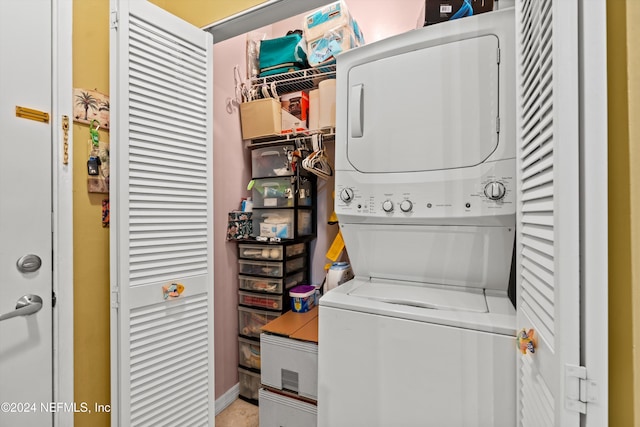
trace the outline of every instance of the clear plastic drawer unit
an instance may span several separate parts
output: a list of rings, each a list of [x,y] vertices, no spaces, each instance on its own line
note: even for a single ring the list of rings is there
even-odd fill
[[[276,260],[280,261],[286,258],[290,258],[305,253],[305,243],[297,243],[292,245],[273,245],[251,244],[239,244],[239,257],[244,259],[261,260]]]
[[[308,206],[312,205],[312,190],[311,181],[305,177],[283,177],[281,178],[273,178],[255,179],[252,190],[253,204],[253,208],[278,207],[295,207],[297,198],[297,206]]]
[[[277,278],[256,277],[250,276],[239,275],[239,288],[243,290],[268,293],[281,294],[288,289],[298,284],[302,283],[305,279],[305,273],[303,271],[290,275],[283,279]]]

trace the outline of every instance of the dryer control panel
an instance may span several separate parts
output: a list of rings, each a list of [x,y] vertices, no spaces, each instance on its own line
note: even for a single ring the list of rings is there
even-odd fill
[[[445,222],[452,219],[469,218],[481,219],[499,216],[515,215],[515,160],[506,160],[476,166],[471,168],[437,171],[422,173],[390,174],[364,174],[356,172],[342,172],[336,183],[335,209],[338,216],[361,217],[357,222],[385,218],[400,222],[416,223],[423,219],[439,220]]]

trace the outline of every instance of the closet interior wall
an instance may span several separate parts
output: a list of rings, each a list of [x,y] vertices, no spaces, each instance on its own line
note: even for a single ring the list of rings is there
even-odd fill
[[[216,362],[215,379],[215,394],[217,399],[238,383],[238,332],[237,328],[238,276],[237,248],[235,243],[225,241],[228,212],[239,208],[240,199],[252,195],[245,189],[251,178],[251,162],[250,153],[241,137],[239,114],[237,107],[227,110],[228,100],[235,97],[233,73],[234,66],[239,66],[242,77],[246,76],[246,34],[214,44],[214,180],[215,280],[214,311]],[[369,43],[407,31],[415,29],[424,0],[346,0],[350,12],[357,20],[364,34],[365,41]],[[333,210],[333,179],[325,181],[318,178],[317,197],[317,237],[311,245],[311,284],[321,283],[324,278],[324,266],[328,261],[324,256],[338,231],[337,225],[328,225],[327,220]],[[302,28],[303,15],[299,15],[253,31],[265,34],[267,38],[284,36],[289,30]],[[326,142],[325,147],[328,155],[333,163],[334,142]],[[405,96],[411,94],[398,94],[398,103]]]

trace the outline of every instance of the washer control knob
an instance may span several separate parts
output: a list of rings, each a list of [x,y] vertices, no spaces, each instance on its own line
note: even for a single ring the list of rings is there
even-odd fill
[[[406,213],[411,211],[413,207],[413,203],[409,200],[407,198],[400,203],[400,207],[401,211]]]
[[[484,192],[485,196],[490,199],[495,201],[500,200],[504,197],[506,193],[506,189],[505,185],[501,182],[497,181],[492,181],[485,185]]]
[[[386,212],[391,212],[394,210],[394,206],[392,201],[387,199],[382,204],[382,209]]]
[[[343,202],[347,203],[353,200],[354,194],[353,189],[349,188],[343,188],[340,193],[340,198]]]

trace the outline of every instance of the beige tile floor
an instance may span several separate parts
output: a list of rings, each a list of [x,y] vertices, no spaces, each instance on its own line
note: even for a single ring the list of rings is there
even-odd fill
[[[237,399],[220,413],[215,419],[215,423],[216,427],[259,427],[258,410],[258,406],[251,404],[240,399]]]

